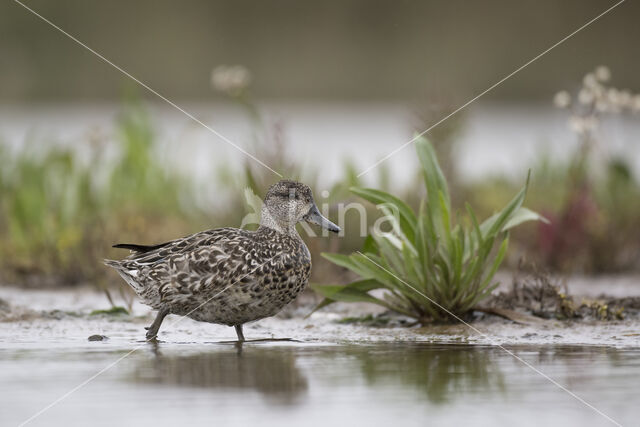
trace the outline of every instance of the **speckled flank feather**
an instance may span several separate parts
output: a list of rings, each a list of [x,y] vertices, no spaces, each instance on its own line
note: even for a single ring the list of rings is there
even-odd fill
[[[320,216],[309,188],[297,182],[284,180],[272,186],[266,195],[259,229],[255,231],[227,228],[210,230],[154,246],[123,244],[115,247],[132,249],[135,253],[120,261],[106,260],[106,264],[114,268],[135,291],[144,303],[158,310],[159,314],[147,335],[153,338],[166,313],[188,316],[196,320],[236,326],[239,337],[242,341],[241,324],[274,315],[295,298],[307,284],[311,267],[310,253],[294,227],[298,221],[310,221],[338,232],[339,227]]]

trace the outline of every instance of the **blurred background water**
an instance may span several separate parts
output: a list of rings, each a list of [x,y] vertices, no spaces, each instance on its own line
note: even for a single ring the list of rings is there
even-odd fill
[[[417,112],[407,105],[396,102],[340,102],[336,101],[298,102],[278,102],[260,103],[270,119],[282,124],[289,142],[289,154],[302,167],[313,169],[320,163],[319,177],[325,189],[343,177],[344,160],[349,159],[361,173],[382,158],[409,141],[420,128],[415,127]],[[472,106],[460,113],[465,117],[455,141],[455,159],[461,179],[470,180],[505,175],[514,179],[524,179],[527,169],[535,165],[535,160],[544,155],[566,160],[578,146],[578,141],[568,126],[566,112],[553,110],[548,103],[498,102],[491,101]],[[28,107],[4,106],[0,111],[0,128],[5,141],[17,150],[28,140],[46,141],[51,144],[69,145],[82,152],[82,146],[92,134],[100,134],[114,147],[117,134],[113,128],[122,106],[116,104],[65,104],[53,107],[42,104]],[[179,169],[201,181],[210,179],[213,169],[230,163],[240,167],[246,159],[245,155],[171,107],[159,104],[149,107],[153,125],[157,132],[157,149],[166,167]],[[240,146],[250,145],[252,136],[243,113],[233,106],[217,103],[188,103],[181,106]],[[598,147],[597,155],[604,158],[622,156],[628,159],[635,170],[640,170],[640,121],[633,117],[618,117],[603,124],[602,134],[607,136],[607,144]],[[413,148],[408,146],[384,162],[393,178],[392,185],[401,188],[410,184],[418,164]],[[374,185],[377,173],[374,169],[362,178]],[[212,190],[224,183],[207,181]]]

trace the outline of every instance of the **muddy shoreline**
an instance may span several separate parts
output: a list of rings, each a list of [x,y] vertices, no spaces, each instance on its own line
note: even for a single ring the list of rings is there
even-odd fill
[[[364,304],[334,304],[307,317],[318,300],[313,294],[306,294],[277,316],[246,325],[247,339],[266,338],[289,338],[308,343],[426,342],[489,345],[553,344],[598,345],[628,348],[640,347],[640,318],[637,297],[611,298],[602,302],[613,301],[631,306],[622,318],[599,319],[596,315],[562,319],[537,317],[538,322],[516,322],[502,317],[481,312],[474,312],[469,326],[459,323],[406,326],[411,320],[384,312],[375,306]],[[0,320],[3,324],[1,341],[30,343],[55,342],[58,346],[63,342],[102,345],[101,341],[88,343],[88,338],[93,335],[106,336],[109,342],[130,343],[144,340],[144,328],[153,320],[153,311],[136,301],[133,305],[131,314],[116,313],[108,314],[110,305],[103,294],[89,288],[50,291],[44,290],[27,290],[0,286]],[[225,326],[202,323],[170,315],[160,334],[160,341],[202,343],[235,340],[234,330]]]

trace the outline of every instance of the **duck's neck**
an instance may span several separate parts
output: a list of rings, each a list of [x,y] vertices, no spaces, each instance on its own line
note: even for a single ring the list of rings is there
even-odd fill
[[[296,224],[289,221],[281,221],[276,218],[275,219],[264,204],[261,210],[260,228],[268,228],[276,231],[290,236],[294,238],[300,238],[300,237],[296,229]]]

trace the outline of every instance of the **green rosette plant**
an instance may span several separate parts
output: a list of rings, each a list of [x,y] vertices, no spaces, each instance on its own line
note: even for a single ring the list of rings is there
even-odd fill
[[[421,323],[449,320],[453,317],[466,315],[481,301],[490,295],[497,285],[493,279],[507,252],[510,229],[528,221],[546,221],[542,216],[522,206],[524,201],[529,181],[528,177],[524,186],[504,208],[481,223],[477,219],[472,208],[466,203],[467,218],[453,217],[448,186],[439,164],[433,147],[427,139],[419,138],[415,144],[426,187],[426,198],[422,200],[419,211],[415,212],[407,203],[392,195],[376,189],[350,188],[353,193],[378,206],[390,224],[391,231],[371,230],[362,250],[350,255],[323,253],[325,258],[356,273],[360,279],[346,285],[313,285],[313,289],[325,298],[316,308],[316,310],[335,302],[370,302],[416,319]],[[379,288],[387,292],[371,293]]]

